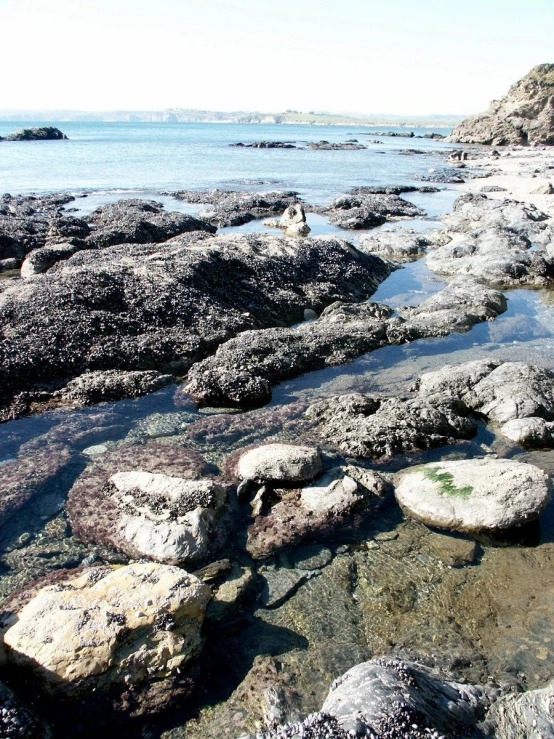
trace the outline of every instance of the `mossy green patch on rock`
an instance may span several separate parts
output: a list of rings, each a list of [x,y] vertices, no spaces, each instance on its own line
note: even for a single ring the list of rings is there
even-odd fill
[[[454,479],[452,473],[445,471],[441,472],[441,467],[432,467],[424,470],[425,477],[431,481],[439,483],[441,492],[442,492],[448,495],[453,495],[465,499],[469,497],[473,491],[473,487],[469,485],[464,486],[459,488],[454,485]]]

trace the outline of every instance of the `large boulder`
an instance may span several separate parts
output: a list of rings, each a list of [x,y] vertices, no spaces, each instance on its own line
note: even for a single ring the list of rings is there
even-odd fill
[[[494,100],[486,112],[466,119],[454,129],[448,139],[453,142],[487,144],[496,146],[514,144],[522,145],[533,144],[554,144],[554,64],[540,64],[532,69],[527,75],[513,85],[506,96],[499,100]]]
[[[300,203],[296,203],[289,206],[282,215],[279,223],[279,227],[291,235],[306,236],[311,230],[307,224],[305,211],[303,205]]]
[[[195,577],[176,567],[150,563],[132,565],[111,569],[106,567],[94,568],[69,577],[62,582],[41,587],[24,606],[4,621],[3,640],[7,662],[31,672],[48,689],[85,693],[98,689],[110,689],[115,683],[124,689],[154,680],[158,682],[176,675],[201,650],[202,640],[200,631],[211,590]]]
[[[535,466],[504,459],[484,458],[458,461],[443,461],[439,463],[422,465],[400,473],[395,488],[395,493],[398,503],[409,516],[431,526],[469,533],[503,530],[521,526],[538,517],[550,501],[551,483],[547,474]]]

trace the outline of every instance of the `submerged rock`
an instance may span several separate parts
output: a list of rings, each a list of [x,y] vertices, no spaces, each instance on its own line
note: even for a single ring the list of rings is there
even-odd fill
[[[535,67],[524,77],[513,85],[506,96],[500,100],[493,101],[486,112],[466,119],[453,130],[448,139],[453,142],[487,144],[495,146],[502,145],[554,144],[554,111],[552,102],[554,94],[554,64],[540,64]]]
[[[400,473],[395,489],[396,500],[408,515],[428,525],[470,533],[508,529],[523,525],[539,516],[550,500],[551,484],[548,475],[535,466],[503,459],[485,458],[459,461],[447,461],[419,466]]]
[[[79,574],[71,574],[63,581],[40,588],[21,609],[9,619],[3,630],[3,638],[8,662],[32,674],[45,689],[90,697],[90,691],[114,689],[118,685],[120,692],[152,682],[160,684],[178,675],[180,670],[201,651],[202,641],[200,631],[210,594],[209,588],[193,576],[178,568],[150,563],[132,565],[111,569],[106,567],[94,568]]]
[[[200,455],[192,451],[173,446],[151,443],[140,446],[119,447],[94,459],[76,481],[68,494],[67,511],[74,535],[80,540],[114,547],[134,557],[147,557],[158,561],[181,564],[200,561],[217,551],[225,539],[229,528],[228,521],[222,520],[226,510],[226,490],[212,480],[205,478],[207,467]]]

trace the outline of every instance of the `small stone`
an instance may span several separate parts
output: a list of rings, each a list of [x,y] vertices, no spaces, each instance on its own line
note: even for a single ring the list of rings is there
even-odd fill
[[[277,443],[254,448],[241,456],[238,463],[238,471],[241,478],[248,480],[255,480],[260,482],[271,481],[294,482],[306,481],[312,479],[320,472],[322,464],[320,452],[315,448]]]

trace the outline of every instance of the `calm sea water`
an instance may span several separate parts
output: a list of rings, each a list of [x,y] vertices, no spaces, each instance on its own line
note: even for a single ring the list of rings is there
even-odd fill
[[[0,142],[0,192],[20,193],[82,190],[88,192],[102,191],[109,196],[156,194],[164,190],[196,188],[259,189],[284,188],[298,190],[304,198],[313,202],[323,202],[356,185],[414,183],[416,177],[442,165],[441,152],[449,148],[449,144],[425,139],[377,137],[382,143],[370,143],[379,127],[358,128],[298,125],[233,124],[65,122],[53,121],[43,124],[57,126],[69,137],[69,141],[25,142]],[[299,146],[324,139],[337,144],[353,137],[368,145],[368,149],[359,151],[325,151],[306,149],[251,149],[230,147],[231,143],[261,141],[291,141]],[[26,122],[0,121],[0,137],[30,124]],[[449,129],[413,129],[417,135],[434,131],[446,134]],[[427,156],[401,153],[409,148],[427,152]],[[407,131],[399,128],[381,127],[381,130]]]

